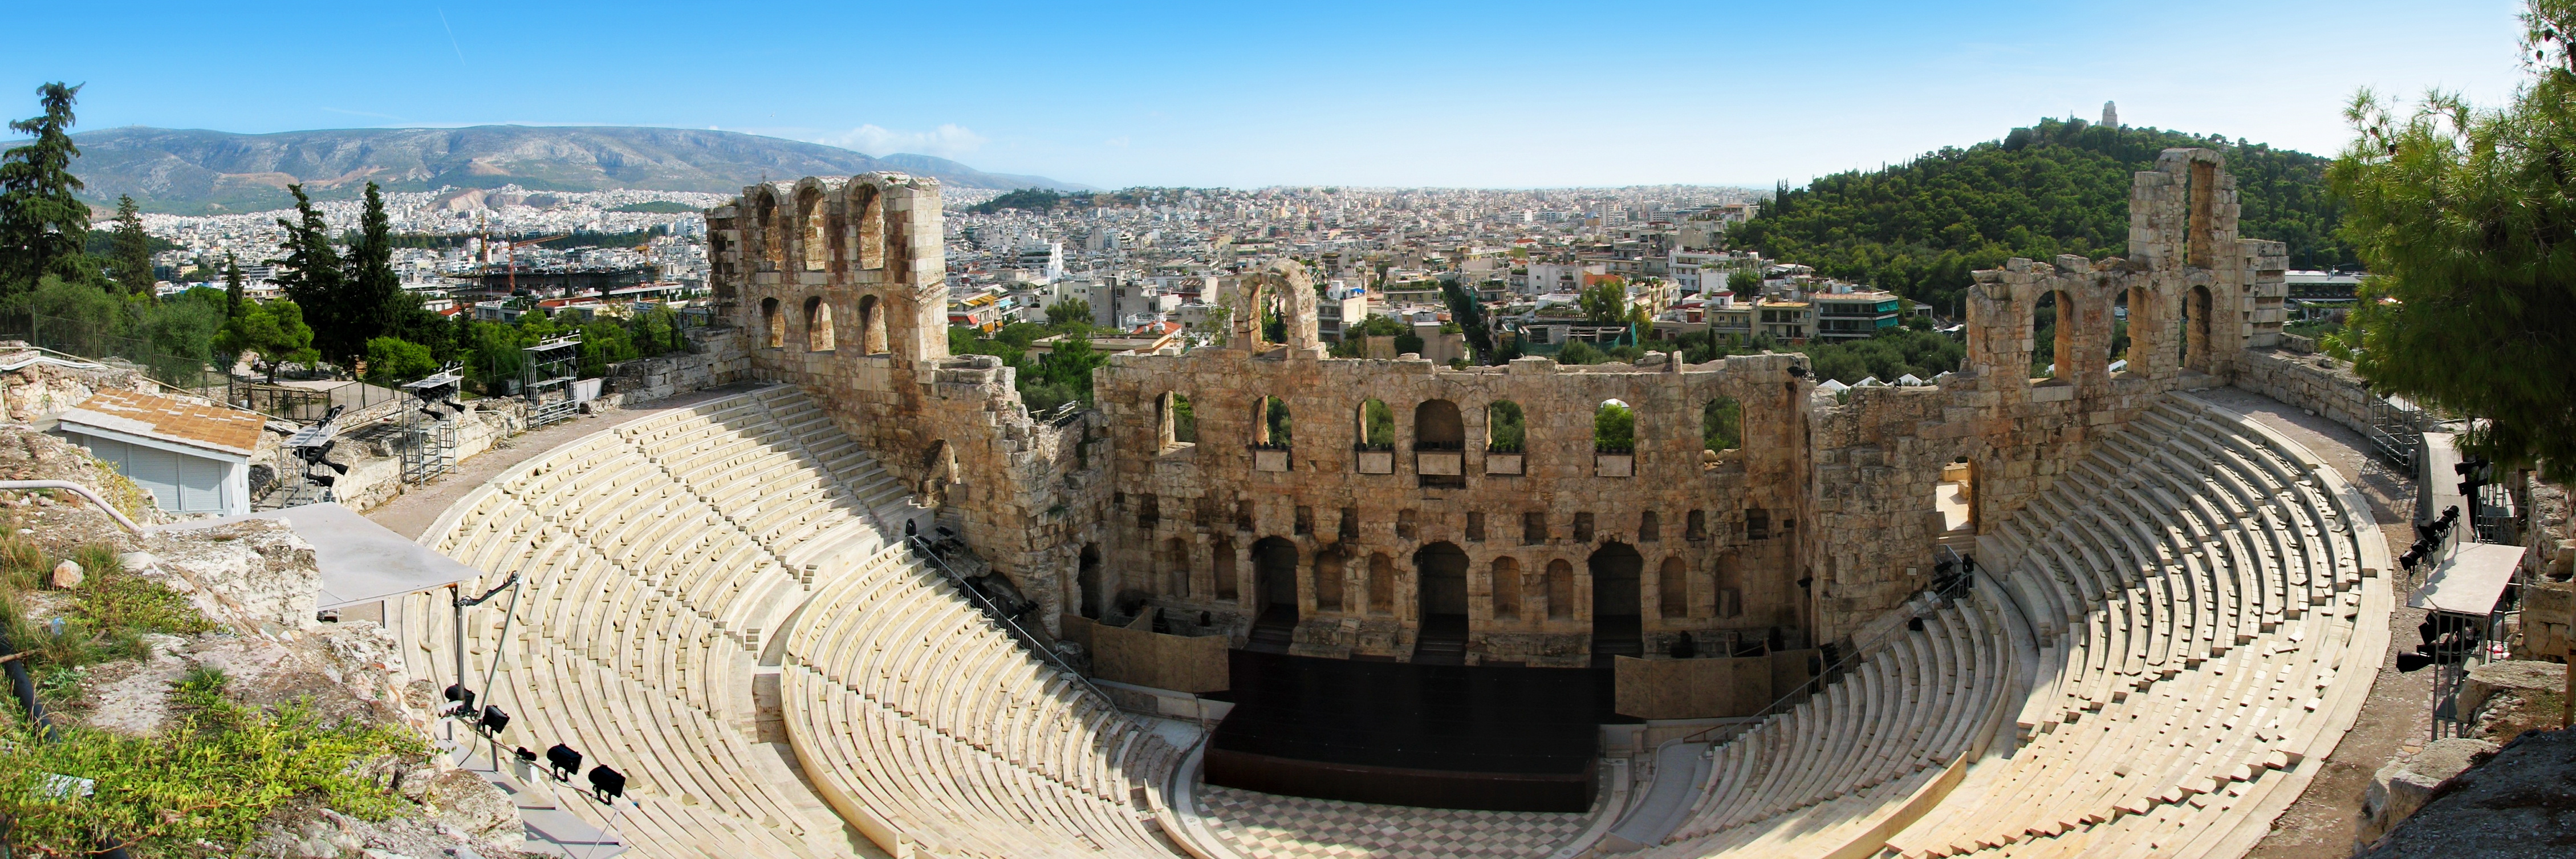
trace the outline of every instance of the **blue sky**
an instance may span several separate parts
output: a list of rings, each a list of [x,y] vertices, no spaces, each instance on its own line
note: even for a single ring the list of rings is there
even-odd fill
[[[1429,4],[1303,2],[1094,6],[1074,3],[492,3],[437,0],[406,3],[47,3],[11,13],[14,27],[65,37],[16,40],[0,57],[0,115],[27,116],[41,81],[83,82],[81,129],[142,125],[262,132],[335,127],[600,124],[719,128],[844,145],[876,154],[903,150],[950,157],[985,170],[1040,174],[1099,186],[1329,184],[1517,187],[1681,182],[1760,185],[1901,160],[1929,149],[1990,139],[2044,116],[2095,116],[2108,98],[2126,121],[2332,154],[2349,137],[2339,111],[2363,85],[2411,98],[2436,86],[2494,103],[2517,84],[2515,3],[2506,0],[1946,4],[1924,2]]]

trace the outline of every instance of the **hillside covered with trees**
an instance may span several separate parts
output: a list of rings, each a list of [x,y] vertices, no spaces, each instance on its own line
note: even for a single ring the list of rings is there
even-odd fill
[[[2328,268],[2355,263],[2354,250],[2334,235],[2343,210],[2327,190],[2324,174],[2332,159],[2248,142],[2147,128],[2099,126],[2080,120],[2048,119],[1995,141],[1943,149],[1882,170],[1845,172],[1817,178],[1801,189],[1784,186],[1758,216],[1729,234],[1730,245],[1759,251],[1768,258],[1813,266],[1821,274],[1878,286],[1952,314],[1974,270],[1999,267],[2010,256],[2046,259],[2066,252],[2095,258],[2126,251],[2131,175],[2149,168],[2163,148],[2204,147],[2221,150],[2240,190],[2241,236],[2285,241],[2294,268]]]

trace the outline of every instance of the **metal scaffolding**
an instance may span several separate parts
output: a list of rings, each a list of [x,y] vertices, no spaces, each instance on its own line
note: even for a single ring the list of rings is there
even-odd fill
[[[528,429],[532,430],[573,416],[577,408],[570,385],[578,379],[580,336],[572,335],[545,341],[523,349],[523,376],[521,392],[528,405]]]
[[[2373,396],[2368,417],[2368,435],[2376,453],[2391,465],[2402,469],[2405,474],[2417,474],[2422,450],[2422,433],[2429,429],[2429,421],[2423,411],[2401,398],[2386,398]]]
[[[418,484],[453,470],[456,463],[457,419],[464,411],[456,399],[462,380],[456,365],[449,365],[437,373],[401,387],[418,401],[403,412],[401,441],[402,479],[407,483]]]

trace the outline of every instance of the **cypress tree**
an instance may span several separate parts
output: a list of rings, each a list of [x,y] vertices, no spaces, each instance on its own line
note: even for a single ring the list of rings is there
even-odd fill
[[[389,223],[377,185],[370,181],[365,187],[361,228],[349,251],[349,273],[346,299],[352,318],[364,331],[364,339],[383,336],[401,321],[403,293],[391,261],[392,250]]]
[[[332,245],[327,221],[313,206],[300,183],[287,186],[296,203],[297,220],[278,219],[277,223],[286,232],[280,247],[283,255],[277,280],[286,297],[305,310],[306,320],[315,333],[313,346],[326,361],[347,369],[364,355],[364,343],[369,335],[358,324],[363,314],[353,312],[347,301],[346,274],[341,258]]]
[[[74,282],[95,282],[97,274],[84,253],[89,226],[89,208],[73,193],[85,187],[69,170],[70,161],[80,155],[67,130],[75,121],[72,110],[79,87],[55,82],[38,87],[44,115],[8,123],[11,131],[29,136],[30,142],[0,154],[0,290],[15,291],[30,288],[41,275],[53,274]]]
[[[154,285],[154,272],[150,257],[149,239],[144,230],[138,207],[129,195],[120,195],[113,237],[113,257],[109,262],[118,285],[128,292],[149,295]]]
[[[2365,89],[2346,112],[2359,134],[2327,174],[2333,190],[2351,204],[2343,230],[2369,268],[2351,322],[2358,341],[2356,368],[2379,391],[2478,419],[2461,446],[2502,465],[2538,466],[2547,481],[2576,480],[2576,245],[2576,180],[2567,167],[2576,161],[2576,0],[2533,0],[2527,5],[2522,55],[2533,76],[2501,109],[2478,109],[2454,94],[2436,93],[2408,116]]]
[[[227,253],[223,276],[226,283],[226,292],[227,296],[226,313],[228,319],[240,315],[245,299],[244,277],[233,254]]]

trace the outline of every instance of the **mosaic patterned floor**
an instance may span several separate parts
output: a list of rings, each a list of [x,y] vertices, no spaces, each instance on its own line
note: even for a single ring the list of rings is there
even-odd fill
[[[1278,796],[1203,784],[1197,795],[1203,819],[1223,844],[1245,859],[1469,859],[1542,856],[1579,834],[1590,822],[1591,814],[1431,809]]]

